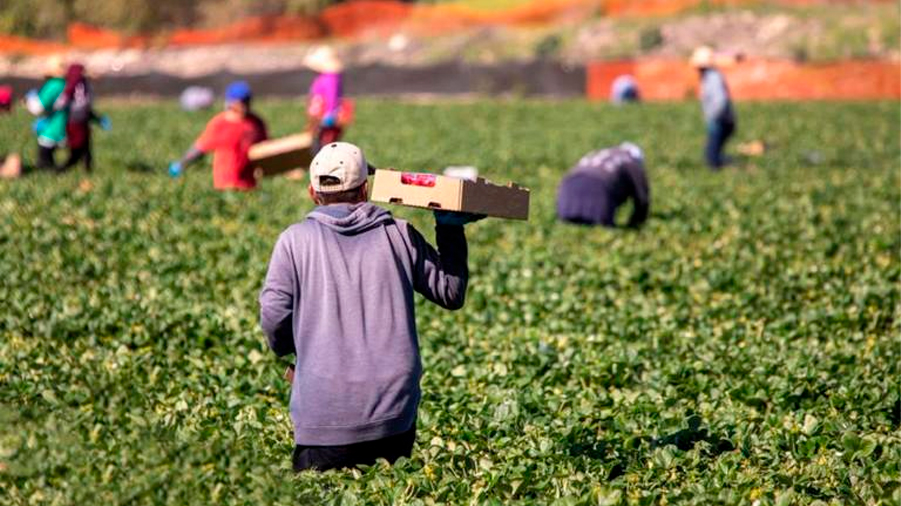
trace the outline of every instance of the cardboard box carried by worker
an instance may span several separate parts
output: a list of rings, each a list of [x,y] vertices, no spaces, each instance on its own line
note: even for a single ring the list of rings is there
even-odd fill
[[[261,142],[251,146],[248,155],[251,165],[260,176],[271,176],[293,171],[297,169],[307,170],[313,157],[311,150],[313,136],[309,133],[302,133]]]
[[[370,199],[375,201],[429,209],[465,212],[509,219],[528,220],[530,191],[513,183],[505,185],[497,185],[480,177],[475,180],[471,180],[426,173],[412,173],[381,169],[376,171]]]

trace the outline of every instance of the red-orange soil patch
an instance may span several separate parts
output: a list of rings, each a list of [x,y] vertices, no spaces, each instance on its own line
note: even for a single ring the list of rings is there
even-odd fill
[[[894,61],[859,60],[821,64],[800,64],[793,61],[753,59],[723,69],[732,95],[737,99],[765,100],[778,99],[829,99],[834,100],[857,99],[901,99],[901,63]],[[629,62],[600,62],[588,66],[586,90],[590,99],[608,99],[613,79],[622,74],[632,74],[638,83],[642,98],[649,100],[672,100],[696,97],[698,85],[698,73],[683,60],[654,59]]]

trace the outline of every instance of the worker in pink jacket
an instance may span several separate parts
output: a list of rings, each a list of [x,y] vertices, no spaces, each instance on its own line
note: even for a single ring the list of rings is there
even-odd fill
[[[328,46],[322,46],[312,52],[305,60],[306,66],[318,74],[311,85],[308,97],[308,118],[307,129],[313,136],[313,151],[317,153],[321,146],[340,140],[345,126],[349,123],[352,110],[350,103],[343,98],[343,65],[333,49]]]

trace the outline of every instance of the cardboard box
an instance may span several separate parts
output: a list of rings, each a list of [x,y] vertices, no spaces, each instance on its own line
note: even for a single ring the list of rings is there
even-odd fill
[[[312,144],[312,135],[308,133],[302,133],[265,141],[252,145],[248,154],[251,165],[260,172],[262,176],[271,176],[291,171],[295,169],[307,169],[313,157],[310,148]]]
[[[473,181],[433,174],[417,173],[408,173],[392,170],[376,170],[370,199],[374,201],[431,209],[467,212],[501,218],[528,220],[530,190],[511,183],[504,186],[494,184],[480,177]]]

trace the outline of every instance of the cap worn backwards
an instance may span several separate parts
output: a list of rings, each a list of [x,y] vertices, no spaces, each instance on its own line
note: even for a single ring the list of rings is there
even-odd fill
[[[337,193],[357,188],[367,181],[367,176],[373,170],[365,159],[362,149],[352,144],[344,142],[335,142],[323,146],[311,162],[310,169],[311,184],[314,190],[319,193]]]

